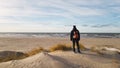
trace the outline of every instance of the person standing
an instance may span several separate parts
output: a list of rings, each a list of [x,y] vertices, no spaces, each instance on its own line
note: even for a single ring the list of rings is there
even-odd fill
[[[70,40],[72,41],[73,45],[73,52],[75,52],[76,54],[75,45],[77,45],[77,50],[80,54],[81,53],[80,48],[79,42],[80,40],[80,33],[78,29],[77,29],[75,25],[73,25],[73,28],[70,34]]]

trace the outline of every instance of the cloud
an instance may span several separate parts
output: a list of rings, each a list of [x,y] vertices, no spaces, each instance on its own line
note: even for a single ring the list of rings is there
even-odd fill
[[[16,22],[16,20],[19,21],[24,20],[22,21],[26,20],[22,18],[33,17],[45,17],[43,18],[47,17],[51,17],[55,16],[60,17],[71,20],[72,21],[76,21],[77,19],[73,17],[77,15],[78,16],[87,16],[102,15],[104,14],[103,9],[102,11],[99,9],[93,9],[86,7],[80,7],[75,4],[72,4],[67,1],[59,0],[56,1],[52,0],[36,0],[32,1],[24,0],[3,0],[1,1],[0,2],[0,10],[1,8],[0,15],[2,17],[7,17],[9,18],[0,19],[0,23],[3,22]],[[76,3],[79,3],[79,1],[77,2],[76,0]]]
[[[111,19],[111,16],[119,15],[116,17],[119,17],[120,15],[120,4],[119,6],[120,2],[119,0],[110,1],[108,0],[33,0],[35,1],[31,0],[0,0],[0,25],[2,25],[4,26],[0,28],[2,29],[6,29],[6,27],[10,28],[14,28],[10,30],[17,30],[21,29],[21,31],[25,29],[26,30],[26,31],[31,29],[32,32],[32,30],[36,31],[40,29],[42,32],[44,29],[38,27],[46,26],[47,24],[46,30],[50,31],[49,30],[49,27],[52,32],[52,29],[57,31],[57,29],[62,31],[63,29],[57,28],[57,26],[62,28],[64,26],[70,26],[74,24],[76,24],[79,26],[86,27],[86,28],[90,27],[90,26],[96,28],[111,27],[115,26],[114,27],[117,25],[111,24],[113,25],[104,23],[99,24],[96,20],[102,22],[106,21],[104,19],[105,17],[109,17],[106,19]],[[99,25],[93,25],[91,26],[90,23],[89,23],[92,17],[96,17],[93,19],[92,18],[92,23],[97,24]],[[83,21],[80,20],[84,17],[88,17]],[[101,21],[101,19],[97,19],[98,18],[100,18],[100,16],[103,20]],[[115,18],[116,22],[120,21],[117,19],[117,20]],[[30,29],[28,29],[26,29],[25,25],[26,26]],[[86,22],[85,24],[84,26],[84,22]],[[119,23],[116,24],[119,25]],[[18,26],[19,28],[19,29],[17,28]],[[68,28],[67,30],[69,30]],[[76,18],[77,17],[79,18]],[[20,25],[17,25],[18,24]]]
[[[112,11],[117,12],[119,13],[120,11],[120,6],[118,7],[119,6],[115,7],[111,7]]]
[[[74,15],[84,15],[82,16],[86,15],[85,16],[89,15],[87,16],[92,15],[100,15],[104,14],[100,11],[99,10],[101,9],[92,9],[90,8],[77,6],[77,5],[66,2],[66,1],[59,0],[57,1],[50,1],[51,5],[49,6],[54,6],[54,7],[63,9],[67,11],[69,12],[67,13],[70,13]]]
[[[41,1],[37,0],[32,1],[22,0],[6,0],[4,1],[0,1],[1,7],[0,7],[2,10],[0,11],[0,15],[4,16],[5,15],[14,15],[23,16],[38,15],[59,15],[57,16],[61,15],[59,16],[70,17],[68,16],[72,17],[72,15],[81,15],[85,16],[100,15],[104,15],[105,13],[104,9],[105,11],[105,9],[94,8],[92,7],[93,8],[87,7],[91,5],[95,5],[94,7],[106,6],[104,5],[107,4],[105,5],[109,4],[113,2],[108,2],[107,0],[103,1],[105,0],[75,0],[77,1],[71,0],[65,0],[67,1],[61,0],[56,0],[58,1],[50,0],[39,0]],[[84,6],[78,6],[80,5],[86,5]],[[44,10],[40,8],[45,8],[45,10]],[[107,1],[108,3],[105,2]],[[62,12],[57,12],[60,11]],[[48,12],[49,11],[51,12]]]
[[[101,15],[102,13],[100,12],[98,12],[100,11],[96,9],[92,9],[84,7],[79,7],[73,4],[71,4],[61,0],[53,1],[55,0],[47,0],[43,1],[43,0],[41,1],[35,0],[35,2],[30,2],[30,3],[28,2],[27,4],[27,0],[17,0],[19,1],[14,0],[8,1],[10,0],[4,0],[6,1],[1,1],[1,4],[4,4],[2,5],[1,6],[2,11],[1,9],[0,14],[1,15],[20,15],[18,16],[24,15],[22,16],[28,15],[26,16],[31,15],[38,15],[36,14],[41,15],[59,15],[66,16],[71,14],[71,12],[74,16],[74,14],[85,15]],[[41,9],[39,8],[43,8],[42,7],[46,9],[47,9],[49,8],[45,8],[45,7],[49,7],[49,6],[54,8],[58,8],[59,9],[48,9],[51,10],[53,11],[49,13],[46,11],[48,10],[44,11]],[[59,11],[64,10],[66,10],[60,13],[58,12],[59,13],[55,12],[59,10]],[[37,2],[39,3],[36,3]],[[42,3],[44,4],[41,4]]]
[[[102,28],[107,27],[105,28],[112,27],[120,27],[118,25],[111,23],[107,24],[99,24],[93,25],[90,27],[97,28]]]
[[[85,27],[88,27],[90,25],[85,24],[81,26]]]
[[[100,5],[104,2],[101,0],[74,0],[76,1],[72,0],[65,0],[68,2],[72,4],[78,5],[81,6],[86,5],[84,6],[88,5],[91,6]]]
[[[44,22],[44,23],[38,24],[36,23],[36,24],[33,24],[33,23],[22,23],[21,25],[20,23],[3,23],[0,25],[0,32],[63,32],[66,31],[67,33],[68,29],[64,25],[58,25],[57,24],[56,25],[48,22],[48,24],[47,24],[47,22]],[[65,30],[63,31],[63,30]],[[49,24],[49,25],[48,25]]]

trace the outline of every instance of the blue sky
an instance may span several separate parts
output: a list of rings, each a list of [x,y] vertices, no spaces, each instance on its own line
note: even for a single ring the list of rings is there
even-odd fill
[[[70,32],[72,28],[72,25],[76,25],[80,32],[115,32],[120,33],[120,0],[0,0],[0,32]]]

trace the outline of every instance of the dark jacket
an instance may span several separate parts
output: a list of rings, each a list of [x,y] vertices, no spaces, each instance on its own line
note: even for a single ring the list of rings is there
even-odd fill
[[[75,29],[73,29],[70,34],[70,40],[73,41],[75,40],[78,41],[80,40],[80,34],[79,30]],[[78,38],[76,39],[73,38],[74,32],[75,31],[79,32],[78,33]]]

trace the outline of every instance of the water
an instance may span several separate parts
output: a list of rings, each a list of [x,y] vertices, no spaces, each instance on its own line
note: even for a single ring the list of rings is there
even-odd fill
[[[0,33],[0,37],[68,37],[69,35],[69,33]]]
[[[68,33],[34,33],[30,32],[32,33],[0,33],[0,37],[68,37],[71,35]],[[120,33],[81,33],[81,38],[120,38]]]

